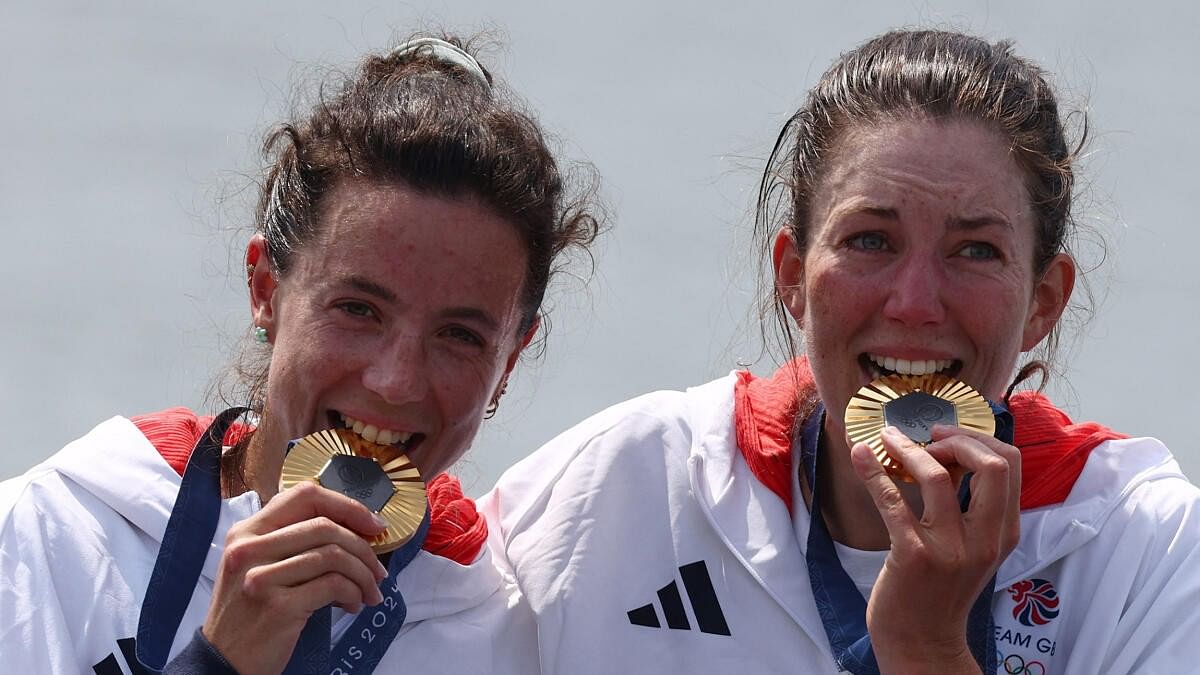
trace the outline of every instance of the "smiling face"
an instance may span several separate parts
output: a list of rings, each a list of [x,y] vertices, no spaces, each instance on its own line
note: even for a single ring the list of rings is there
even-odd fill
[[[833,149],[826,174],[813,196],[806,251],[801,255],[785,230],[776,240],[775,259],[779,295],[804,332],[805,345],[821,399],[832,413],[827,419],[840,429],[840,412],[859,387],[888,371],[920,373],[942,371],[967,382],[993,401],[1003,397],[1021,351],[1035,347],[1057,321],[1070,294],[1075,269],[1068,256],[1060,255],[1037,277],[1033,268],[1035,236],[1034,217],[1021,171],[1002,136],[979,123],[963,120],[909,120],[850,130]]]
[[[257,263],[250,283],[255,324],[267,329],[272,346],[263,417],[253,440],[247,469],[252,487],[272,494],[287,441],[333,426],[351,426],[367,439],[404,448],[427,480],[448,467],[468,449],[486,410],[534,329],[522,336],[520,299],[527,253],[515,227],[473,199],[450,199],[421,193],[403,184],[343,182],[324,197],[321,234],[294,254],[289,270],[279,279],[269,270],[261,236],[251,241],[247,259]]]

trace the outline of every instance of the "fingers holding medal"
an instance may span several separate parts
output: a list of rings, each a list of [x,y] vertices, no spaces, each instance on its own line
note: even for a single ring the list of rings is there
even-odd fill
[[[367,540],[381,534],[386,527],[359,502],[309,482],[275,496],[258,513],[233,525],[228,532],[209,608],[202,629],[205,638],[241,673],[281,673],[310,614],[327,605],[335,605],[352,614],[383,600],[379,585],[387,574]]]
[[[369,443],[350,431],[328,429],[291,443],[281,474],[280,491],[260,512],[230,528],[208,616],[202,629],[205,636],[242,672],[280,672],[311,612],[331,604],[351,613],[383,601],[379,585],[388,574],[377,555],[396,549],[414,537],[426,513],[426,491],[417,469],[397,448]]]
[[[936,373],[923,376],[891,375],[863,387],[846,407],[845,420],[855,471],[864,483],[888,531],[891,549],[868,602],[868,627],[878,656],[896,657],[912,645],[933,643],[965,648],[963,636],[969,610],[1019,539],[1020,451],[993,437],[996,421],[988,402],[970,386]],[[970,504],[961,503],[962,477],[970,473]],[[919,491],[919,500],[903,483],[913,484]]]

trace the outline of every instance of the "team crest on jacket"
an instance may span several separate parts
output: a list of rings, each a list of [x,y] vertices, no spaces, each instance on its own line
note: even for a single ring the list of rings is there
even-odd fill
[[[1057,591],[1049,580],[1033,578],[1016,582],[1007,589],[1015,604],[1012,610],[1014,618],[1024,625],[1030,627],[1039,626],[1047,624],[1059,615],[1060,598]]]

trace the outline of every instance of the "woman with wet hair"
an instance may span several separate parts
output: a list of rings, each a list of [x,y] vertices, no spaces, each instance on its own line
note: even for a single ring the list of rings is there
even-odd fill
[[[598,232],[587,194],[574,196],[536,123],[457,39],[416,38],[385,54],[367,56],[354,74],[326,88],[307,116],[281,125],[266,138],[267,168],[245,261],[254,346],[247,369],[247,404],[207,418],[179,408],[131,418],[113,417],[22,476],[0,484],[0,647],[8,670],[33,673],[98,672],[368,673],[377,666],[393,672],[536,672],[536,627],[504,564],[489,552],[487,524],[446,469],[466,452],[484,419],[494,412],[521,353],[537,334],[547,282],[571,249],[586,249]]]
[[[774,276],[772,298],[793,358],[768,379],[741,372],[680,392],[657,392],[610,408],[559,437],[505,474],[483,506],[538,620],[543,668],[546,672],[1078,673],[1189,672],[1200,657],[1200,497],[1163,444],[1151,438],[1130,438],[1096,423],[1074,423],[1039,392],[1016,390],[1038,364],[1021,355],[1052,348],[1078,274],[1071,252],[1074,165],[1080,144],[1069,141],[1045,73],[1004,44],[950,32],[904,31],[882,35],[839,57],[782,129],[762,181],[756,231]]]

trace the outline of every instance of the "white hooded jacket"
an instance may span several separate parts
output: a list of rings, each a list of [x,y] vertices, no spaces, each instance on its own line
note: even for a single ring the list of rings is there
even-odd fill
[[[805,559],[810,514],[802,505],[793,512],[753,475],[735,444],[734,375],[682,392],[657,392],[613,407],[569,430],[508,471],[480,505],[537,617],[544,673],[838,673],[811,589]],[[1094,449],[1065,503],[1021,513],[1022,541],[998,571],[993,607],[999,673],[1193,673],[1200,659],[1200,492],[1185,479],[1167,449],[1155,439],[1106,441]]]
[[[181,479],[130,420],[115,416],[23,475],[0,484],[0,660],[6,673],[82,673],[102,675],[143,672],[137,664],[134,649],[141,604]],[[536,673],[536,627],[511,578],[499,569],[487,546],[469,567],[422,550],[398,578],[408,611],[406,621],[375,672],[452,673]],[[173,657],[187,644],[206,616],[228,528],[262,508],[256,492],[223,501],[219,524],[193,595],[170,652]],[[334,639],[349,626],[355,616],[334,610]]]

